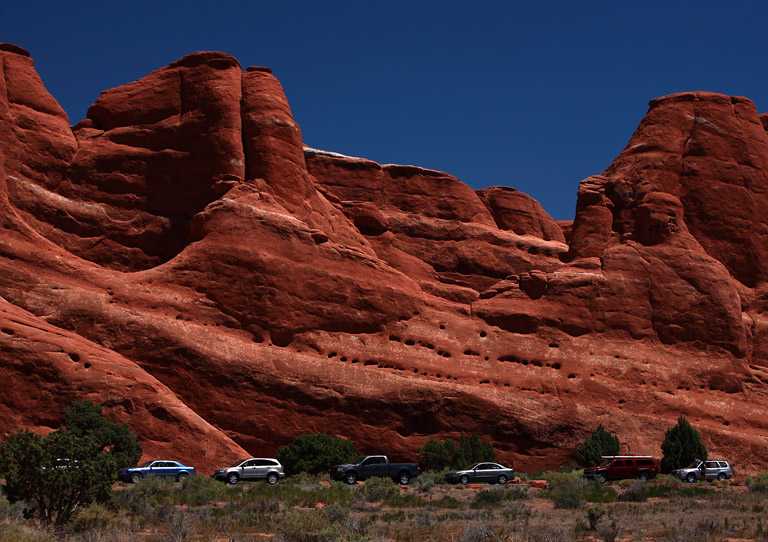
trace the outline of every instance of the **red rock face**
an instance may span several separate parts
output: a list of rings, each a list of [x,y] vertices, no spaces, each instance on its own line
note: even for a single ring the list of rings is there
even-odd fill
[[[656,99],[629,144],[608,170],[581,183],[574,222],[558,224],[529,196],[503,186],[475,191],[448,174],[409,166],[385,165],[305,147],[280,84],[267,68],[242,69],[234,58],[220,53],[195,53],[128,85],[105,91],[75,128],[42,84],[26,51],[2,44],[0,52],[0,346],[4,359],[0,374],[9,385],[0,400],[0,436],[27,427],[46,433],[61,424],[63,408],[74,399],[92,399],[139,434],[147,457],[169,456],[192,463],[204,472],[248,454],[267,456],[302,432],[324,432],[349,438],[363,451],[414,457],[428,437],[446,438],[477,431],[496,446],[500,459],[524,471],[563,464],[599,422],[618,433],[628,452],[659,455],[664,432],[683,413],[701,431],[711,454],[730,458],[745,472],[768,466],[759,452],[768,437],[768,327],[765,320],[765,201],[768,134],[749,100],[699,92]]]

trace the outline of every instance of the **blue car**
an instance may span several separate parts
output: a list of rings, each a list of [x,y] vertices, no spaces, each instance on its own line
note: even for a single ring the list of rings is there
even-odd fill
[[[122,469],[118,470],[118,480],[128,482],[137,483],[147,476],[156,476],[174,479],[178,481],[183,481],[191,476],[196,476],[195,467],[186,466],[179,462],[167,460],[155,460],[153,461],[148,461],[134,468]]]

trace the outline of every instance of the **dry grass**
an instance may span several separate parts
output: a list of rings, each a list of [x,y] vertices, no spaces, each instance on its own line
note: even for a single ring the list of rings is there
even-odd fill
[[[601,541],[718,542],[768,539],[768,523],[762,524],[768,510],[768,492],[750,492],[742,488],[713,484],[684,485],[666,479],[664,483],[624,484],[601,488],[575,477],[556,475],[550,490],[534,489],[524,485],[486,486],[481,489],[432,483],[403,490],[383,482],[352,487],[337,483],[321,486],[318,479],[300,478],[287,480],[275,486],[260,483],[226,486],[201,477],[184,485],[147,480],[135,486],[120,486],[116,493],[121,506],[119,513],[96,507],[84,510],[66,532],[54,533],[22,517],[22,507],[10,505],[0,497],[0,540],[15,542],[176,542],[189,541],[246,542],[254,541],[349,542],[419,541],[452,542],[496,541],[525,542]],[[558,506],[564,494],[576,504],[571,507]]]

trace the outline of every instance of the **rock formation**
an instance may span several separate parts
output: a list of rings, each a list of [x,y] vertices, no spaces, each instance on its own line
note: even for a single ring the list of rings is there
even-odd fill
[[[682,413],[700,430],[711,453],[731,460],[744,472],[768,466],[760,451],[768,442],[767,199],[768,124],[749,100],[696,91],[657,99],[623,152],[605,172],[581,181],[574,223],[556,224],[533,198],[507,187],[474,190],[448,174],[411,166],[383,165],[305,146],[280,84],[267,68],[242,69],[234,58],[217,52],[193,53],[128,85],[105,91],[75,127],[41,81],[26,50],[0,44],[0,372],[7,390],[0,399],[0,438],[25,426],[44,433],[59,427],[63,408],[74,399],[97,400],[115,420],[128,423],[141,439],[147,457],[172,456],[206,471],[247,454],[270,455],[302,432],[323,432],[350,438],[361,451],[411,456],[429,437],[446,438],[477,431],[497,448],[499,459],[524,470],[559,466],[599,423],[617,432],[627,452],[659,455],[664,432]]]

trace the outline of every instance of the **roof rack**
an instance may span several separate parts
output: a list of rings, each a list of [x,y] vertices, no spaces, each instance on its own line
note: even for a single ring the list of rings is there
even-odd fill
[[[652,458],[652,456],[650,455],[614,455],[616,456],[610,455],[604,455],[600,457],[603,459],[620,459],[627,458],[631,459],[638,458]]]

